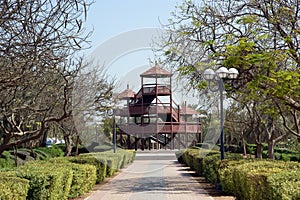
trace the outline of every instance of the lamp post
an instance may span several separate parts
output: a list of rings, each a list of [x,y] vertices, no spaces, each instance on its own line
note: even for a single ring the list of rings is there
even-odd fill
[[[116,145],[116,113],[115,109],[112,108],[108,110],[107,113],[108,115],[113,117],[113,152],[116,153],[117,146]]]
[[[225,157],[224,142],[224,122],[223,103],[223,94],[225,90],[225,88],[223,82],[224,79],[231,80],[236,79],[239,73],[237,69],[233,68],[228,69],[224,67],[222,67],[215,71],[211,69],[206,69],[203,73],[204,79],[208,81],[210,86],[210,81],[211,82],[217,82],[218,86],[217,90],[218,90],[219,90],[220,94],[220,131],[221,129],[220,138],[220,145],[221,159],[222,161]],[[216,90],[214,90],[210,87],[209,88],[211,91],[216,91]]]

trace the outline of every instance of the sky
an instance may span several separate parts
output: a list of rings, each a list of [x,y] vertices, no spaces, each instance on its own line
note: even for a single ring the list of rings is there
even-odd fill
[[[141,83],[139,74],[154,66],[154,63],[150,63],[150,59],[152,62],[155,60],[153,52],[153,41],[157,39],[163,32],[162,26],[168,24],[168,20],[172,17],[171,13],[176,11],[176,6],[182,5],[182,0],[95,0],[95,3],[89,8],[87,18],[86,25],[88,29],[94,28],[93,35],[90,37],[92,48],[86,51],[87,56],[100,66],[104,66],[107,70],[107,74],[118,82],[117,86],[114,92],[118,93],[123,91],[129,85],[130,89],[136,92],[140,89]],[[174,92],[173,97],[180,103],[184,101],[184,95]]]
[[[149,60],[153,61],[152,44],[153,40],[159,36],[162,30],[161,27],[169,22],[167,21],[171,16],[171,12],[174,12],[175,6],[181,4],[181,0],[95,0],[95,3],[91,5],[88,11],[88,15],[86,23],[87,28],[94,30],[90,39],[92,47],[85,52],[93,60],[98,64],[107,68],[107,73],[118,80],[122,80],[123,84],[122,88],[126,87],[127,83],[132,85],[133,77],[132,69],[136,74],[143,71],[151,66]]]
[[[176,5],[180,5],[181,0],[95,0],[95,4],[92,4],[88,12],[88,16],[86,24],[89,28],[94,27],[94,32],[91,38],[92,44],[93,46],[91,50],[95,49],[97,45],[99,45],[109,39],[121,33],[135,29],[149,27],[159,27],[163,24],[167,23],[170,17],[170,13],[174,11]]]

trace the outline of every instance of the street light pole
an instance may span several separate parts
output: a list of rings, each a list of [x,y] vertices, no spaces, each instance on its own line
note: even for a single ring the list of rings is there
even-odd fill
[[[117,146],[116,143],[117,143],[116,140],[116,110],[112,108],[110,108],[107,112],[108,116],[112,116],[113,118],[113,152],[116,153]]]
[[[224,140],[224,120],[223,103],[223,94],[225,90],[224,85],[222,83],[222,79],[220,79],[219,82],[220,101],[220,127],[221,131],[220,138],[220,145],[221,159],[222,161],[225,157]]]
[[[227,79],[231,80],[236,79],[239,73],[237,69],[233,68],[228,69],[224,67],[222,67],[215,71],[211,69],[206,69],[203,73],[204,79],[208,81],[209,83],[212,81],[217,81],[218,85],[218,89],[220,93],[220,131],[221,129],[220,138],[220,147],[221,159],[222,161],[225,157],[224,138],[225,140],[224,131],[224,121],[223,102],[223,96],[225,89],[223,82],[223,79]],[[209,87],[210,91],[214,91],[213,89]]]
[[[116,114],[114,109],[113,111],[113,152],[116,153],[116,147],[117,149],[116,142],[117,144],[116,139]]]

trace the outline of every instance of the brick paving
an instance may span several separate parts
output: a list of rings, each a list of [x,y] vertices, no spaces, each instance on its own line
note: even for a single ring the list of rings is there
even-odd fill
[[[187,168],[176,162],[175,153],[174,151],[165,151],[137,152],[135,161],[129,166],[121,171],[118,175],[113,178],[106,183],[97,188],[86,197],[80,199],[89,200],[197,200],[233,200],[234,197],[224,196],[214,189],[214,187],[204,181],[204,179],[200,177],[193,177],[191,172]]]

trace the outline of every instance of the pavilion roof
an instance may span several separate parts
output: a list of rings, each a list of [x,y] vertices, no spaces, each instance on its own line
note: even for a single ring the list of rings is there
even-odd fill
[[[117,98],[118,96],[118,99],[127,99],[134,98],[135,94],[135,92],[128,88],[126,89],[119,94],[118,94]]]
[[[168,71],[166,70],[161,68],[160,66],[156,65],[153,67],[152,67],[146,71],[139,75],[142,77],[151,78],[161,78],[170,77],[173,75]]]

